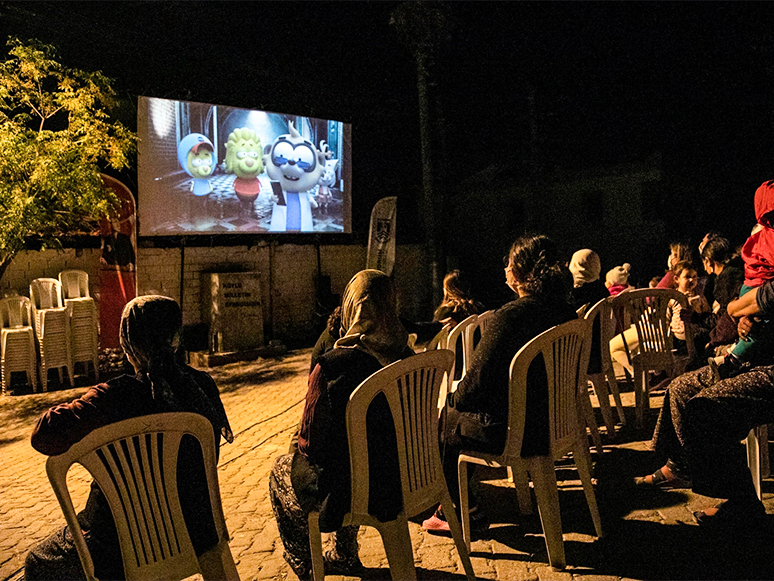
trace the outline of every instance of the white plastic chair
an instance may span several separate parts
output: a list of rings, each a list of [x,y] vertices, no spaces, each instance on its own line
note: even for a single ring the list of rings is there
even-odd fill
[[[93,431],[63,454],[48,458],[46,465],[47,474],[63,512],[77,549],[87,581],[95,580],[93,561],[82,532],[67,486],[67,473],[72,464],[79,463],[94,477],[109,504],[115,522],[122,554],[126,580],[177,580],[201,573],[205,580],[239,580],[230,550],[218,484],[213,429],[209,421],[198,413],[176,412],[137,417],[108,425]],[[214,521],[219,541],[215,547],[197,558],[184,519],[177,492],[177,459],[180,442],[185,433],[193,436],[201,443]]]
[[[449,333],[451,328],[451,324],[448,324],[443,326],[441,330],[431,339],[425,347],[424,351],[439,349],[446,349],[446,345],[448,340]]]
[[[483,313],[478,315],[478,322],[481,328],[482,336],[487,330],[492,320],[495,310],[488,310]]]
[[[88,285],[88,273],[78,270],[66,270],[59,273],[59,279],[61,286],[64,304],[68,309],[70,320],[71,345],[73,364],[82,363],[92,365],[96,381],[99,374],[98,321],[96,306],[94,299],[90,297]]]
[[[563,542],[557,482],[554,463],[571,451],[581,481],[597,535],[602,536],[601,521],[592,484],[590,455],[586,435],[579,418],[578,401],[580,387],[585,388],[589,353],[587,322],[579,318],[547,330],[524,345],[513,358],[510,370],[509,422],[505,448],[501,455],[464,451],[459,456],[458,465],[463,533],[468,549],[470,545],[470,535],[467,462],[494,467],[510,466],[516,478],[516,488],[522,513],[530,511],[527,476],[531,476],[546,541],[550,565],[558,569],[564,568],[566,564]],[[527,375],[531,363],[541,353],[544,361],[548,384],[549,453],[545,456],[521,457],[526,413]]]
[[[758,498],[762,501],[762,478],[768,475],[769,470],[768,461],[768,425],[764,424],[757,427],[751,430],[745,440],[748,464]]]
[[[2,386],[3,393],[7,393],[10,386],[12,372],[26,371],[27,383],[37,392],[37,380],[35,340],[29,298],[21,296],[14,296],[0,299],[0,342]]]
[[[686,365],[694,356],[693,334],[690,325],[685,325],[685,341],[687,348],[687,356],[676,356],[673,351],[672,337],[669,314],[669,303],[674,300],[681,305],[683,309],[690,309],[687,298],[683,293],[673,289],[638,289],[622,293],[613,298],[611,305],[614,310],[622,307],[624,314],[624,320],[635,327],[638,339],[637,349],[630,349],[629,353],[634,373],[634,385],[637,425],[642,426],[645,409],[649,407],[649,371],[665,371],[673,378],[682,373]],[[625,323],[624,328],[629,328]]]
[[[64,382],[62,368],[66,368],[68,375],[68,381],[72,385],[73,377],[73,365],[70,338],[69,314],[62,301],[61,286],[57,279],[47,278],[37,278],[30,283],[30,296],[36,337],[37,337],[40,356],[40,379],[43,391],[47,391],[48,370],[52,368],[59,368],[60,382]]]
[[[467,367],[470,363],[469,347],[467,330],[471,325],[475,325],[477,319],[477,315],[470,315],[451,329],[445,347],[455,353],[455,360],[449,374],[447,385],[448,392],[453,392],[466,373]],[[461,369],[457,364],[461,362]]]
[[[599,342],[601,368],[594,373],[588,373],[588,378],[600,403],[600,407],[609,435],[615,435],[615,428],[609,396],[612,393],[618,416],[622,425],[626,424],[624,411],[619,389],[616,379],[609,347],[609,343],[615,334],[615,320],[611,306],[611,298],[606,298],[599,301],[588,310],[584,317],[590,324],[592,335],[592,348]]]
[[[351,395],[347,406],[346,421],[349,446],[351,482],[351,510],[344,516],[343,526],[364,525],[376,528],[383,540],[392,578],[397,581],[417,579],[407,519],[441,503],[448,520],[454,541],[468,579],[475,577],[444,478],[438,442],[438,417],[435,405],[444,373],[449,371],[453,362],[454,354],[447,350],[432,350],[418,354],[384,367],[362,382]],[[402,491],[403,506],[395,521],[382,522],[368,512],[369,486],[368,436],[364,420],[370,403],[379,393],[383,393],[388,401],[395,425]],[[325,579],[318,511],[309,514],[309,529],[314,579],[320,581]]]

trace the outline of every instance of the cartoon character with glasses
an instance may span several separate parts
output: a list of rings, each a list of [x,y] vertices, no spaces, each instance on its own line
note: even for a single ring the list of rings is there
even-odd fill
[[[313,143],[301,136],[293,125],[289,122],[289,133],[278,136],[271,145],[265,146],[263,160],[269,177],[278,187],[275,191],[270,231],[294,231],[309,232],[313,230],[313,223],[311,209],[318,206],[313,194],[313,189],[326,169],[326,154],[318,150]]]

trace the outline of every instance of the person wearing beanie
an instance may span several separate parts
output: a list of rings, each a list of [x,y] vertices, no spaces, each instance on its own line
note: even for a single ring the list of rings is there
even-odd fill
[[[570,295],[570,302],[576,310],[585,305],[593,305],[600,300],[609,296],[605,286],[600,279],[601,267],[599,256],[591,249],[581,249],[574,253],[569,264],[569,269],[573,277],[573,288]]]
[[[614,267],[614,268],[607,272],[605,283],[610,296],[616,296],[621,292],[629,288],[634,288],[627,285],[631,267],[629,263],[624,263],[623,265]]]

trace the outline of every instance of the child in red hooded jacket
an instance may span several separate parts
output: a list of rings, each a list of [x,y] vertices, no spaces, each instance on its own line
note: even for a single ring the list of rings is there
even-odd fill
[[[745,281],[740,290],[740,296],[774,278],[774,179],[762,184],[755,193],[755,211],[757,223],[742,248],[741,255],[744,262]],[[768,321],[758,321],[751,333],[737,341],[736,345],[724,356],[712,357],[708,361],[716,379],[726,378],[737,373],[747,364],[765,363],[761,359],[771,354],[772,340],[772,328]]]

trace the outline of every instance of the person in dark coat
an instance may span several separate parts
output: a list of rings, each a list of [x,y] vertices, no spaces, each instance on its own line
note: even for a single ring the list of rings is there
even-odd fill
[[[574,253],[569,264],[569,269],[573,277],[573,287],[570,294],[570,303],[576,310],[585,305],[592,306],[602,299],[610,295],[604,283],[600,278],[601,270],[601,263],[597,253],[589,249],[581,249]]]
[[[209,375],[178,362],[176,354],[182,332],[182,316],[178,304],[171,298],[159,296],[141,296],[128,303],[124,309],[121,322],[120,343],[135,371],[135,375],[124,375],[94,387],[77,400],[52,407],[39,419],[31,438],[32,447],[46,455],[59,455],[97,428],[126,419],[150,414],[179,411],[200,413],[211,422],[215,438],[215,450],[219,451],[220,437],[231,443],[233,436],[216,385]],[[201,449],[194,437],[186,436],[181,442],[178,460],[178,490],[184,517],[196,554],[200,555],[215,545],[218,540],[209,500],[209,493]],[[95,565],[95,575],[101,579],[125,579],[117,533],[108,502],[94,481],[85,508],[77,515]],[[25,580],[85,579],[70,530],[65,526],[33,548],[27,556],[25,566]]]
[[[346,423],[346,407],[350,395],[362,381],[386,365],[413,354],[407,345],[408,335],[398,317],[395,292],[390,278],[379,270],[364,270],[355,275],[346,288],[342,299],[341,326],[343,335],[335,344],[334,349],[319,357],[310,377],[306,401],[298,432],[288,453],[276,459],[269,478],[270,498],[287,562],[300,579],[310,579],[312,565],[309,543],[308,516],[312,510],[320,511],[320,530],[333,533],[334,546],[324,553],[326,573],[359,576],[363,568],[358,556],[357,526],[342,527],[343,519],[350,506],[351,481]],[[401,486],[393,419],[386,398],[382,393],[374,399],[365,418],[368,434],[369,458],[379,458],[379,462],[370,467],[370,512],[383,520],[394,520],[402,506]]]
[[[449,394],[440,421],[440,439],[446,479],[452,499],[458,504],[457,459],[461,450],[467,449],[498,454],[503,451],[507,432],[509,392],[509,368],[514,355],[530,340],[551,327],[577,318],[575,310],[568,302],[570,276],[566,268],[560,264],[556,244],[545,236],[526,235],[516,240],[510,251],[505,268],[506,283],[518,297],[494,312],[490,326],[475,350],[471,366],[455,391]],[[537,374],[527,386],[527,411],[522,456],[545,454],[548,449],[548,391],[546,378]],[[431,532],[445,533],[450,529],[439,507],[433,516],[423,522],[423,528]],[[483,522],[475,505],[471,510],[471,521]]]

